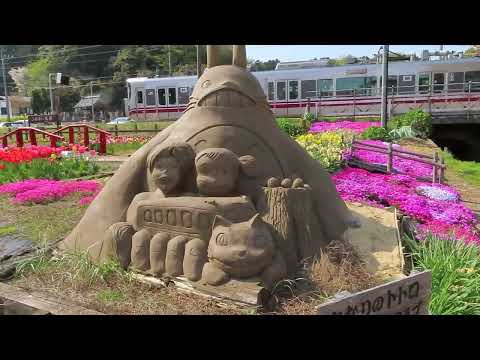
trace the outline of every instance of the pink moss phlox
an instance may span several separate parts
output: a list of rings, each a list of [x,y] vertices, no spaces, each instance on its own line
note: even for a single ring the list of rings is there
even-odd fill
[[[7,193],[13,196],[12,203],[17,204],[46,203],[62,199],[71,194],[78,193],[91,197],[96,196],[100,190],[101,186],[98,182],[90,180],[72,181],[63,181],[38,179],[36,180],[28,180],[15,183],[7,184],[0,186],[0,193]],[[83,203],[87,201],[82,199]]]
[[[329,131],[345,130],[354,132],[354,133],[358,134],[371,127],[376,126],[380,126],[380,122],[365,122],[343,121],[338,121],[336,122],[316,122],[311,125],[309,132],[312,133],[321,133]]]
[[[447,229],[456,229],[457,233],[480,243],[480,237],[475,229],[478,221],[473,211],[459,202],[459,197],[454,201],[432,199],[419,194],[414,190],[419,186],[426,185],[426,183],[419,182],[412,177],[404,175],[390,175],[371,173],[362,169],[347,168],[346,168],[332,176],[338,191],[343,199],[347,201],[364,203],[376,207],[382,207],[395,206],[406,215],[410,216],[422,224],[424,233],[428,230],[444,234]],[[457,190],[445,185],[434,185],[447,191],[458,194]]]

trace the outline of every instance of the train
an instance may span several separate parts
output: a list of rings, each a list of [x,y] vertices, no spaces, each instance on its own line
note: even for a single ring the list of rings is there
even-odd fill
[[[348,64],[340,66],[329,66],[326,60],[278,63],[275,70],[252,72],[261,85],[273,113],[278,117],[299,117],[309,111],[317,117],[335,117],[378,116],[381,112],[382,76],[382,66],[381,62]],[[390,115],[396,115],[418,107],[430,112],[440,111],[480,110],[480,57],[463,57],[460,53],[456,56],[451,54],[435,59],[431,56],[401,61],[393,61],[388,64],[387,92],[388,96],[388,111]],[[126,81],[128,97],[125,101],[126,112],[129,117],[139,121],[160,120],[174,120],[181,116],[187,105],[191,94],[197,80],[197,76],[174,76],[176,77],[130,78]]]

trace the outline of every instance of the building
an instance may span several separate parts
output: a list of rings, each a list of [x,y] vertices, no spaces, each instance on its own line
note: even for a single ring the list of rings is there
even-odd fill
[[[31,98],[29,97],[20,96],[16,95],[11,95],[13,96],[9,96],[10,114],[12,116],[16,116],[24,114],[32,114],[31,105]],[[4,96],[0,96],[0,118],[7,118],[7,109],[6,100]]]

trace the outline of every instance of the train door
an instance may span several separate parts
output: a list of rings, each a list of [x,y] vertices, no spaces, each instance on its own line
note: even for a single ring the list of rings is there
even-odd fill
[[[153,117],[153,112],[156,108],[156,98],[155,89],[147,89],[149,88],[145,89],[145,107],[146,109],[144,119],[149,119]]]
[[[298,114],[300,108],[297,104],[293,105],[292,103],[298,103],[299,99],[299,81],[297,80],[288,80],[288,102],[289,104],[287,108],[287,114]]]
[[[159,118],[164,119],[176,118],[178,114],[176,110],[178,110],[177,105],[177,95],[175,87],[165,87],[161,88],[158,88],[157,92],[158,92],[159,116]]]
[[[141,120],[144,116],[145,108],[145,89],[143,88],[136,88],[135,91],[135,110],[136,118]]]
[[[445,73],[441,72],[443,73],[434,73],[433,76],[433,92],[436,93],[441,93],[444,91],[445,85]]]
[[[276,114],[279,115],[286,115],[287,113],[287,82],[286,80],[282,80],[280,81],[276,81],[275,85],[276,93]]]

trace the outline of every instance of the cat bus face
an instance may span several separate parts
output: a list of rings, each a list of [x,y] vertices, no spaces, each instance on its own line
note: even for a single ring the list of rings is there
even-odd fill
[[[220,216],[216,216],[214,221],[212,235],[209,245],[208,255],[211,260],[213,259],[225,271],[231,275],[241,277],[246,277],[256,275],[262,269],[270,263],[274,254],[274,244],[272,236],[269,230],[258,214],[257,214],[248,221],[239,223],[233,223]]]

